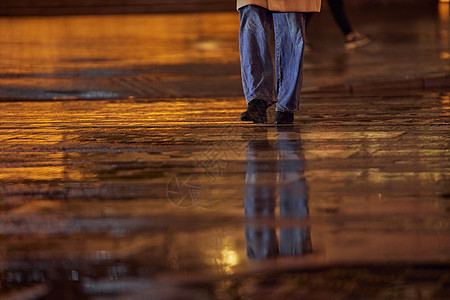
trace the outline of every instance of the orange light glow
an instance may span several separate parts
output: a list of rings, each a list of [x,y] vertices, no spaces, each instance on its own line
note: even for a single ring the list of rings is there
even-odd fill
[[[209,26],[211,16],[206,14],[144,15],[79,16],[46,18],[28,18],[24,19],[6,18],[0,19],[0,35],[3,41],[7,41],[9,46],[0,48],[0,70],[5,69],[10,73],[52,72],[56,70],[84,67],[94,68],[110,68],[137,65],[135,66],[169,64],[177,64],[195,62],[221,61],[226,62],[239,60],[237,37],[239,22],[235,13],[216,13],[213,17],[217,20],[214,27]],[[21,67],[17,70],[17,62],[21,62]]]
[[[447,4],[444,4],[442,0],[441,2],[438,6],[439,20],[442,22],[448,22],[449,20],[449,5]],[[448,4],[449,0],[446,0],[446,1]]]

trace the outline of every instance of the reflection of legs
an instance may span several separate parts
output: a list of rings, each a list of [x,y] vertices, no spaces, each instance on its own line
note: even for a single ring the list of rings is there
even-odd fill
[[[245,185],[245,197],[244,201],[245,207],[245,215],[248,220],[259,218],[274,218],[275,214],[276,198],[276,178],[273,170],[276,168],[276,160],[272,164],[265,162],[259,162],[257,155],[262,150],[267,150],[271,148],[267,140],[255,140],[249,141],[246,158],[247,163]],[[275,227],[264,224],[260,225],[252,224],[246,225],[245,234],[247,245],[247,252],[249,257],[258,259],[274,257],[278,256],[279,251]]]
[[[308,206],[308,190],[304,176],[304,160],[301,147],[301,142],[296,132],[289,132],[287,128],[277,129],[277,147],[279,155],[279,176],[278,181],[280,201],[280,217],[299,220],[306,219],[309,213]],[[311,247],[310,230],[309,226],[301,226],[303,227],[283,228],[280,229],[280,253],[283,255],[303,255],[311,252]]]
[[[245,230],[245,235],[247,246],[247,254],[249,258],[256,259],[274,258],[279,255],[279,251],[277,237],[275,228],[267,225],[261,225],[261,228],[257,225],[248,225]]]
[[[289,183],[280,183],[280,218],[293,218],[299,220],[304,219],[308,216],[307,197],[307,189],[305,179]],[[310,253],[312,250],[310,234],[310,227],[306,225],[302,226],[290,227],[284,227],[280,228],[280,251],[281,255],[302,255]]]

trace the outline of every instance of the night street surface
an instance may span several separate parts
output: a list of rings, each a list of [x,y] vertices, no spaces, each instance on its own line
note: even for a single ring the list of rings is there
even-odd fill
[[[294,127],[245,124],[236,119],[243,106],[241,98],[190,100],[128,101],[1,103],[1,224],[2,293],[38,291],[49,298],[68,297],[75,292],[80,297],[180,299],[183,292],[170,286],[188,283],[190,297],[230,299],[237,295],[269,299],[274,295],[341,295],[345,299],[384,299],[385,295],[405,295],[420,293],[434,295],[424,299],[446,299],[449,290],[450,258],[449,189],[450,169],[449,130],[450,92],[417,93],[388,96],[305,98]],[[278,272],[287,278],[271,289],[257,279],[278,278]],[[392,281],[379,277],[385,268],[401,276]],[[336,286],[326,278],[340,275],[344,284]],[[356,268],[365,274],[362,279],[348,269]],[[404,268],[418,270],[418,275],[408,275]],[[315,279],[301,275],[311,269]],[[268,120],[273,122],[274,114],[271,109]],[[423,282],[422,276],[436,278]],[[292,271],[297,275],[291,278],[286,273]]]
[[[448,5],[420,6],[402,10],[403,22],[382,13],[377,23],[356,6],[350,7],[359,30],[370,35],[374,42],[354,52],[345,52],[340,35],[326,10],[314,19],[310,38],[313,48],[305,57],[305,91],[293,126],[274,126],[274,107],[268,110],[269,124],[259,125],[239,121],[239,115],[246,107],[240,87],[236,13],[117,16],[49,17],[0,18],[0,98],[0,299],[385,299],[450,299],[450,114]],[[374,6],[372,10],[387,13],[386,5]],[[211,20],[222,20],[211,28]]]

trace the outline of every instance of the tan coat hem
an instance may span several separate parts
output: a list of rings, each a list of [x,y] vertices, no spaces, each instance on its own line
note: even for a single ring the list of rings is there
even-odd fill
[[[237,0],[237,9],[249,4],[257,5],[267,9],[271,11],[288,12],[319,12],[321,8],[321,0]]]

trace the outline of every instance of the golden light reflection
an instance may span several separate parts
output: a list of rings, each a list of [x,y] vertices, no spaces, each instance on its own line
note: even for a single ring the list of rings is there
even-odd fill
[[[14,180],[20,178],[35,181],[43,180],[47,180],[62,179],[64,176],[64,166],[41,166],[39,167],[31,167],[9,168],[0,168],[0,180]]]
[[[0,68],[10,73],[53,72],[57,70],[76,68],[113,68],[148,65],[192,63],[215,61],[229,62],[239,60],[237,36],[239,23],[238,15],[232,11],[223,13],[214,13],[215,25],[211,27],[210,14],[141,15],[79,16],[43,18],[0,18]]]
[[[323,178],[327,177],[336,180],[353,181],[356,179],[365,181],[371,183],[380,183],[400,181],[408,180],[412,181],[417,180],[430,181],[436,182],[446,180],[447,175],[442,173],[436,172],[385,172],[375,168],[374,169],[351,171],[346,172],[342,171],[332,171],[328,170],[320,171],[310,171],[306,172],[306,177],[314,179],[315,178]],[[439,155],[441,153],[430,153],[435,155]],[[450,151],[446,151],[444,155],[448,153]]]
[[[443,111],[443,115],[447,115],[446,116],[450,115],[450,94],[441,94],[440,97],[441,107]]]
[[[86,178],[86,174],[77,169],[68,170],[66,166],[67,154],[62,151],[57,151],[57,146],[65,143],[67,139],[73,138],[70,134],[62,129],[60,125],[64,122],[66,113],[63,113],[62,104],[58,103],[35,105],[33,109],[23,110],[22,104],[15,103],[14,105],[3,104],[14,109],[4,108],[11,114],[1,116],[3,125],[14,129],[15,130],[8,129],[0,131],[0,140],[2,144],[1,150],[13,150],[9,155],[13,156],[18,163],[0,168],[0,180],[7,181],[27,180],[34,181],[69,180],[79,180]],[[47,151],[50,147],[53,151]],[[18,120],[21,124],[16,123]],[[69,111],[66,115],[70,115]]]
[[[450,94],[442,94],[440,97],[440,99],[441,103],[445,105],[449,105],[450,103]]]
[[[216,263],[222,267],[226,274],[232,274],[233,272],[233,268],[239,264],[239,257],[236,251],[233,250],[228,247],[226,247],[220,252],[220,256],[216,258]]]
[[[368,131],[364,132],[320,132],[314,133],[316,132],[302,134],[303,139],[313,139],[317,140],[326,139],[324,140],[330,139],[337,140],[360,139],[388,139],[395,138],[405,133],[405,131],[392,131],[388,132],[374,131]]]
[[[443,46],[448,49],[450,45],[449,20],[450,16],[449,15],[450,10],[449,7],[448,0],[444,1],[447,3],[445,3],[441,0],[439,4],[438,5],[438,10],[440,29],[440,37],[442,46]],[[442,53],[441,54],[441,58],[444,59],[449,59],[449,52],[447,51]]]

